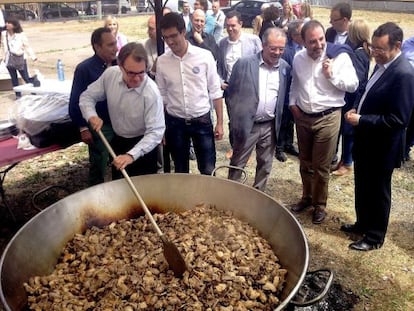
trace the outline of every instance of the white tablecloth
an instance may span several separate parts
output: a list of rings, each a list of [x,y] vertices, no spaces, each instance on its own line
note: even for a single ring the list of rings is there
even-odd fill
[[[70,95],[71,90],[72,86],[72,80],[67,80],[61,81],[54,79],[44,79],[40,81],[41,83],[40,87],[35,87],[30,83],[17,86],[13,88],[14,91],[19,92],[30,94],[59,94]]]

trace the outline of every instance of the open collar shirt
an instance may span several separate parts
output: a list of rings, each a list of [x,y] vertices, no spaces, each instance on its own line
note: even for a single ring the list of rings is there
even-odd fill
[[[400,51],[392,60],[385,64],[381,65],[382,64],[378,64],[376,65],[376,69],[371,76],[367,83],[364,93],[361,98],[358,105],[357,109],[357,113],[360,113],[361,108],[367,94],[375,83],[379,80],[384,73],[387,68],[401,55]]]
[[[332,78],[327,79],[322,72],[322,66],[323,62],[326,58],[326,49],[318,59],[314,60],[307,54],[307,50],[305,49],[298,52],[295,56],[293,61],[292,80],[289,99],[289,105],[296,105],[303,111],[307,113],[316,113],[321,112],[330,108],[341,107],[345,104],[344,98],[345,92],[353,92],[357,89],[359,82],[351,60],[348,54],[343,52],[333,59],[332,72]]]
[[[210,100],[222,98],[222,93],[219,75],[218,75],[215,61],[211,52],[207,50],[191,45],[189,42],[186,54],[181,58],[177,56],[170,50],[159,57],[157,61],[156,81],[163,99],[165,108],[168,114],[178,118],[190,119],[199,117],[209,112],[211,107]]]
[[[258,122],[262,122],[274,119],[275,115],[275,111],[279,90],[279,63],[271,68],[265,63],[262,57],[261,58],[259,68],[259,101],[255,119]]]
[[[335,38],[334,43],[337,44],[345,44],[348,37],[348,32],[346,31],[344,32],[337,32]]]
[[[143,137],[128,153],[136,160],[154,149],[160,143],[164,133],[165,127],[162,98],[154,81],[153,81],[146,75],[140,86],[136,88],[129,88],[123,80],[121,71],[119,66],[114,66],[107,69],[98,80],[89,85],[87,89],[81,94],[79,106],[85,119],[88,120],[93,116],[97,116],[95,106],[97,102],[107,100],[109,113],[114,131],[119,136],[126,138]]]

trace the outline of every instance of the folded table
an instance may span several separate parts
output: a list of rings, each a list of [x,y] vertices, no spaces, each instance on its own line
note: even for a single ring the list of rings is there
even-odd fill
[[[38,148],[29,150],[17,149],[18,140],[14,138],[8,138],[8,139],[0,141],[0,193],[3,204],[8,210],[14,222],[16,219],[12,211],[10,206],[7,201],[3,184],[7,174],[13,168],[22,161],[29,159],[58,150],[63,148],[61,146],[56,144],[43,148]]]

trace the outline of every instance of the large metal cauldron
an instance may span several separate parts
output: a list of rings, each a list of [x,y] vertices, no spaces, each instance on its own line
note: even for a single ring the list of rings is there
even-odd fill
[[[9,243],[2,256],[0,264],[1,300],[7,310],[24,310],[27,300],[23,285],[31,276],[49,274],[53,269],[64,246],[74,235],[94,225],[101,226],[118,219],[131,218],[143,213],[125,180],[119,180],[95,186],[69,196],[43,210],[20,229]],[[264,237],[269,241],[284,267],[288,269],[287,283],[283,291],[281,305],[275,310],[280,310],[287,306],[303,282],[308,266],[309,255],[307,241],[300,225],[288,210],[279,204],[269,196],[248,186],[227,180],[209,176],[181,174],[136,176],[132,180],[148,206],[154,212],[189,210],[201,202],[214,205],[221,209],[233,211],[237,217],[248,222],[259,230]]]

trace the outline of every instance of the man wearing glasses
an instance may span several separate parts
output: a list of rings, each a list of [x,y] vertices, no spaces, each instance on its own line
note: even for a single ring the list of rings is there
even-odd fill
[[[101,130],[103,123],[102,119],[97,115],[95,107],[97,102],[107,99],[109,114],[115,134],[111,144],[117,156],[113,161],[112,178],[119,179],[123,176],[119,170],[124,169],[132,176],[157,173],[157,146],[161,142],[165,128],[162,99],[155,83],[147,74],[147,54],[142,44],[134,43],[127,43],[120,51],[118,57],[118,65],[107,69],[98,80],[88,86],[87,90],[81,94],[79,103],[83,116],[89,123],[93,130],[97,131]]]
[[[332,26],[326,30],[326,41],[337,44],[348,44],[352,49],[352,44],[348,38],[348,34],[349,24],[351,23],[352,11],[350,4],[346,2],[340,2],[335,5],[331,10],[330,17],[330,22]]]
[[[403,158],[405,135],[405,131],[413,111],[414,101],[414,74],[411,65],[401,53],[401,46],[403,39],[403,30],[394,23],[388,22],[378,27],[374,32],[372,38],[371,54],[377,64],[373,74],[368,81],[365,91],[357,102],[357,106],[345,114],[346,121],[354,126],[354,141],[353,152],[355,173],[355,200],[356,222],[352,224],[345,224],[341,226],[341,230],[348,233],[354,233],[361,236],[360,240],[349,245],[352,250],[368,251],[382,247],[388,226],[391,203],[391,181],[394,168],[399,167]]]
[[[220,85],[220,79],[217,72],[216,63],[210,51],[191,45],[186,39],[186,30],[183,18],[178,13],[169,13],[162,17],[160,24],[162,35],[170,50],[157,59],[156,81],[163,99],[166,113],[166,142],[170,149],[175,166],[175,172],[189,173],[189,158],[190,138],[193,142],[199,171],[203,174],[210,175],[215,168],[216,158],[215,143],[214,139],[222,139],[223,133],[222,93]],[[216,125],[214,130],[210,113],[210,98],[213,102],[216,114]]]
[[[268,28],[263,35],[263,50],[255,55],[239,59],[234,66],[229,82],[227,102],[230,121],[230,134],[233,140],[233,154],[229,165],[244,168],[251,154],[255,148],[257,164],[255,179],[253,187],[265,192],[268,177],[271,171],[276,141],[280,128],[284,104],[286,100],[286,94],[290,79],[290,66],[281,57],[284,51],[287,39],[284,30],[277,28]],[[229,179],[240,180],[242,170],[230,169],[229,174]]]

